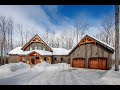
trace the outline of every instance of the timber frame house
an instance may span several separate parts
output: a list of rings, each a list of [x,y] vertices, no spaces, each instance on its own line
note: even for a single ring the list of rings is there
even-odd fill
[[[99,69],[106,70],[111,69],[112,61],[112,55],[114,52],[114,48],[107,44],[99,40],[88,35],[85,36],[73,49],[69,50],[67,50],[63,48],[53,48],[48,45],[36,34],[31,40],[22,47],[18,47],[12,50],[8,53],[9,55],[9,63],[23,62],[31,64],[37,64],[43,62],[41,61],[45,61],[52,64],[65,62],[69,64],[73,67],[82,68]]]

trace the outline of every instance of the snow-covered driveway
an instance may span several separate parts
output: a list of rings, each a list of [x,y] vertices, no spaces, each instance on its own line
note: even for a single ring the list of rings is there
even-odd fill
[[[97,85],[116,84],[120,85],[120,72],[116,72],[112,70],[104,71],[106,70],[98,70],[77,68],[72,68],[67,64],[63,63],[55,64],[51,64],[53,65],[44,62],[37,65],[32,68],[28,68],[28,65],[20,64],[15,64],[17,65],[11,64],[12,68],[18,68],[16,69],[8,69],[11,68],[9,65],[0,67],[1,68],[2,68],[0,72],[0,85]],[[23,68],[20,67],[22,66]],[[3,72],[4,70],[4,74]],[[13,71],[10,71],[11,70]]]
[[[1,76],[0,79],[0,85],[77,85],[88,84],[86,85],[97,84],[93,82],[95,82],[95,81],[99,79],[99,77],[106,71],[97,70],[81,69],[75,69],[68,67],[70,68],[65,68],[62,64],[60,65],[61,64],[57,65],[57,69],[58,69],[60,70],[46,70],[42,69],[44,68],[44,66],[41,70],[40,67],[39,68],[40,70],[34,70],[33,68],[29,70],[30,69],[24,70],[24,69],[22,70],[21,68],[21,73],[19,70],[15,72],[12,72],[8,74],[2,74],[5,76],[0,75]],[[54,69],[53,66],[52,68]],[[58,67],[59,65],[59,68]]]
[[[92,85],[96,84],[96,81],[102,76],[105,71],[97,70],[99,71],[94,70],[80,69],[67,69],[69,70],[59,71],[54,71],[50,72],[50,71],[42,73],[37,77],[36,77],[32,80],[29,82],[29,85],[32,85],[30,84],[34,85]],[[102,83],[97,82],[97,84],[101,84]]]

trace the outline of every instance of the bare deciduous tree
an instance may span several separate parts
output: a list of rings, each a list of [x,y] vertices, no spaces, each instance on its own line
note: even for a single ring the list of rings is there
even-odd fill
[[[22,47],[24,43],[23,39],[24,41],[24,33],[23,35],[24,32],[22,24],[18,24],[17,27],[17,32],[19,33],[21,40],[21,45]]]
[[[87,30],[89,26],[89,25],[85,19],[84,17],[78,16],[75,21],[75,27],[76,31],[75,29],[76,35],[76,43],[78,43],[84,34]]]
[[[98,29],[100,32],[99,33],[95,35],[95,37],[105,42],[113,47],[115,46],[114,42],[115,34],[114,25],[114,21],[112,16],[107,16],[106,18],[105,16],[101,22],[100,27],[98,27]]]
[[[111,41],[112,39],[111,39],[111,34],[112,34],[111,32],[114,32],[114,22],[113,22],[113,19],[112,16],[106,16],[101,23],[100,31],[101,31],[102,35],[104,37],[104,41],[108,44],[110,45],[111,44]],[[113,34],[114,34],[114,33]],[[114,36],[114,35],[113,36]]]
[[[0,39],[2,39],[1,46],[1,57],[6,54],[6,24],[7,26],[6,18],[3,16],[1,16],[0,19],[0,31],[2,32],[3,36],[4,37]]]
[[[13,48],[13,23],[14,23],[12,18],[9,18],[7,28],[8,28],[7,32],[8,30],[8,46],[9,48],[7,49],[12,50]]]
[[[29,30],[27,29],[26,28],[24,35],[26,44],[28,42],[28,38],[30,34]]]

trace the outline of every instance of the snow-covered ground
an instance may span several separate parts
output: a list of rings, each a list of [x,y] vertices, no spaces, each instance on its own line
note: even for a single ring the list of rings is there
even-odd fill
[[[43,63],[40,63],[31,68],[30,69],[30,65],[23,63],[14,63],[8,64],[1,66],[0,67],[0,85],[99,85],[116,84],[120,85],[120,72],[114,71],[114,69],[108,70],[96,70],[92,69],[74,68],[70,67],[70,65],[65,63],[51,64],[45,62],[41,62]]]

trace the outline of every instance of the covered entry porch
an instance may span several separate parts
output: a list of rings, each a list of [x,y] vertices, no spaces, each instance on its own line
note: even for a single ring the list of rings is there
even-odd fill
[[[27,63],[31,65],[41,63],[43,61],[47,61],[45,62],[51,63],[51,56],[44,55],[40,55],[40,54],[36,52],[33,52],[27,55],[20,55],[18,60],[20,61],[18,62],[22,62]]]

